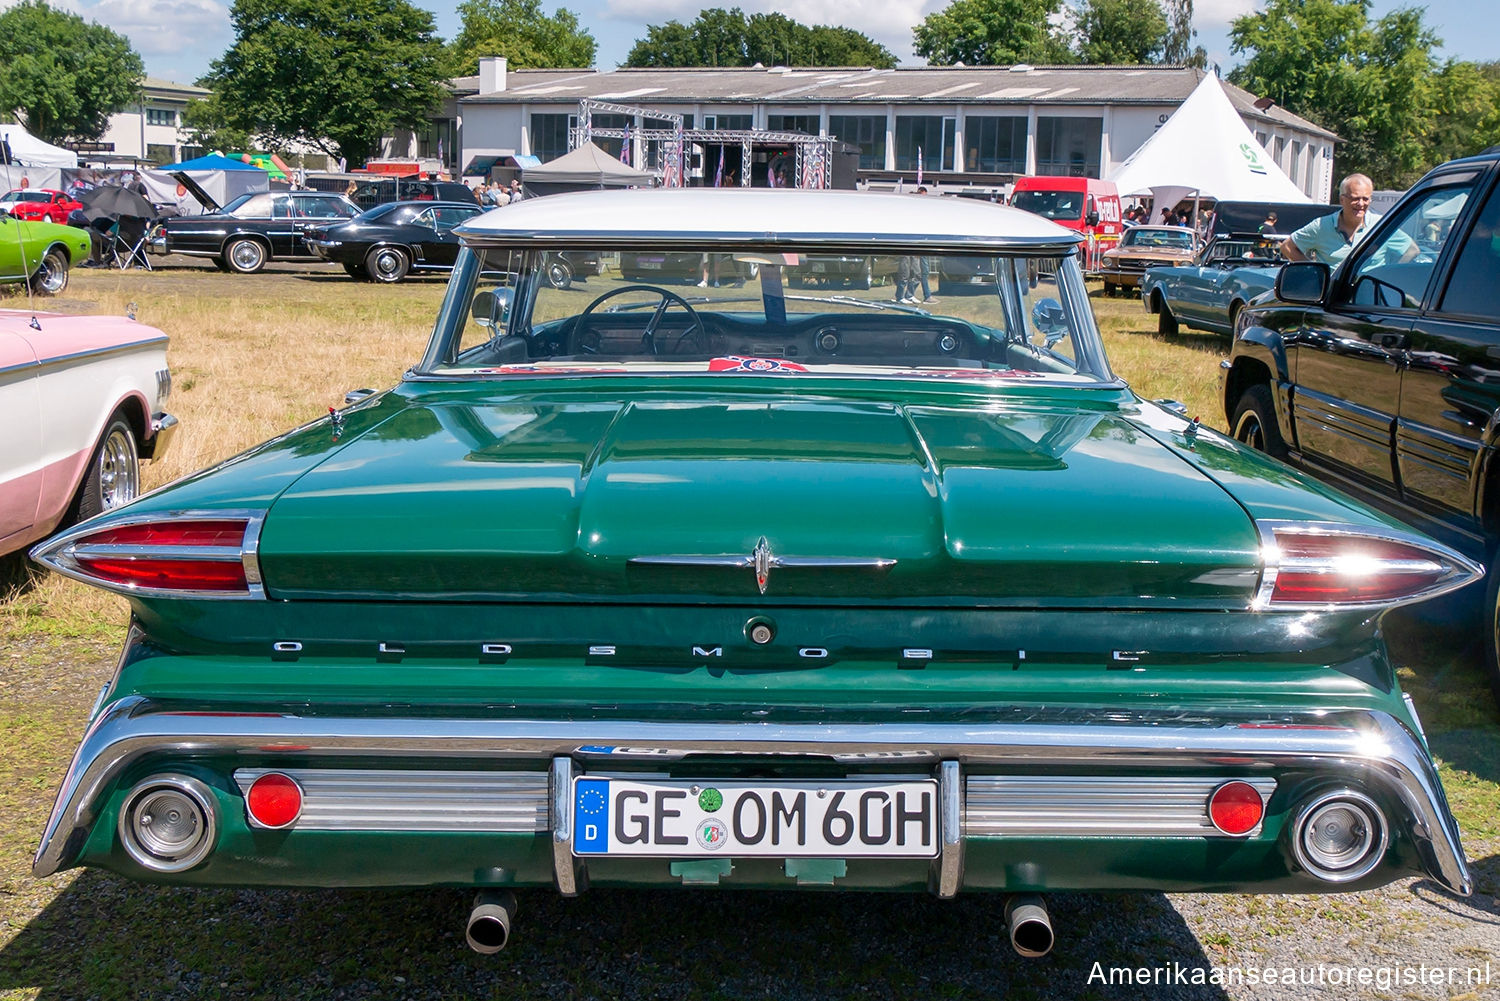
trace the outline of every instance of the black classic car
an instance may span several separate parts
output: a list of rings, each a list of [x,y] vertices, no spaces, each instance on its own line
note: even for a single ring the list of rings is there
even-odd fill
[[[349,197],[360,208],[366,210],[382,204],[400,201],[423,201],[427,202],[444,201],[477,204],[472,190],[464,183],[426,180],[414,178],[385,177],[375,179],[359,184]]]
[[[477,216],[483,211],[477,204],[446,201],[403,201],[379,205],[349,220],[307,229],[306,240],[309,247],[319,258],[342,265],[350,276],[386,283],[398,282],[412,271],[451,271],[461,244],[452,231],[457,226]]]
[[[1335,483],[1494,567],[1500,538],[1500,465],[1495,458],[1500,422],[1500,147],[1482,156],[1448,163],[1421,179],[1336,270],[1319,263],[1288,264],[1276,280],[1275,297],[1240,313],[1231,357],[1223,363],[1223,402],[1235,437]],[[1500,699],[1500,573],[1490,572],[1484,629],[1492,685]]]
[[[307,228],[347,220],[359,214],[357,206],[342,195],[317,191],[255,192],[238,197],[217,213],[169,218],[154,228],[149,245],[152,253],[210,257],[220,269],[246,274],[259,272],[269,261],[317,260],[317,256],[304,240]]]

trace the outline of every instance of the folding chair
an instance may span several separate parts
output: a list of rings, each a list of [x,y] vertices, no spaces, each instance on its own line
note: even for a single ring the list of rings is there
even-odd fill
[[[144,247],[154,221],[136,216],[121,216],[111,231],[112,245],[111,249],[116,266],[123,270],[137,264],[149,271],[154,270]]]

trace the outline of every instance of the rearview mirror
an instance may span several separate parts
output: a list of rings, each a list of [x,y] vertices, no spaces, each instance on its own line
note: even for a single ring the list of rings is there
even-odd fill
[[[512,290],[508,288],[500,288],[495,290],[484,290],[476,293],[471,306],[471,313],[475,323],[479,326],[494,329],[503,328],[508,315],[512,299]]]
[[[1274,289],[1277,298],[1288,303],[1312,305],[1321,304],[1328,289],[1330,278],[1330,269],[1327,264],[1316,262],[1292,262],[1283,266],[1276,278]]]

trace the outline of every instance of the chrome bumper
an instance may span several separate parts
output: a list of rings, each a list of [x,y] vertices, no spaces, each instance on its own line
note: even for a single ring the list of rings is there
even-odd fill
[[[180,423],[176,417],[168,413],[163,412],[153,414],[151,425],[152,433],[140,447],[140,457],[144,459],[159,460],[167,453],[178,429]]]
[[[940,896],[956,893],[962,878],[962,833],[984,835],[985,825],[974,826],[983,795],[966,811],[964,772],[968,766],[1004,767],[1027,772],[1073,767],[1137,775],[1190,768],[1220,769],[1227,764],[1251,776],[1297,765],[1380,790],[1406,812],[1392,821],[1404,825],[1430,875],[1456,894],[1471,893],[1471,875],[1435,769],[1418,739],[1394,717],[1378,711],[1280,715],[1134,716],[1112,709],[1082,709],[1024,720],[964,712],[961,719],[887,723],[733,722],[701,723],[618,720],[550,720],[300,716],[270,708],[168,705],[131,695],[110,705],[92,722],[65,778],[33,864],[34,876],[49,876],[74,860],[115,781],[145,755],[275,755],[284,746],[288,767],[304,766],[322,755],[369,760],[372,769],[399,757],[433,764],[551,760],[547,806],[559,890],[576,893],[567,798],[573,774],[627,763],[679,761],[697,755],[792,755],[854,766],[878,763],[882,769],[924,769],[936,772],[943,790],[943,843],[934,878]]]

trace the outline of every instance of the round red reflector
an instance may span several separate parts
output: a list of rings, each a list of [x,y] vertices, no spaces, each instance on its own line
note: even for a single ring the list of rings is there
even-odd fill
[[[247,807],[250,815],[260,826],[276,829],[285,827],[296,821],[300,814],[302,806],[302,790],[295,780],[281,773],[267,773],[254,780],[246,796]]]
[[[1250,784],[1240,781],[1232,781],[1219,786],[1209,797],[1208,811],[1210,820],[1219,831],[1229,835],[1243,835],[1254,829],[1264,817],[1264,805],[1259,792]]]

